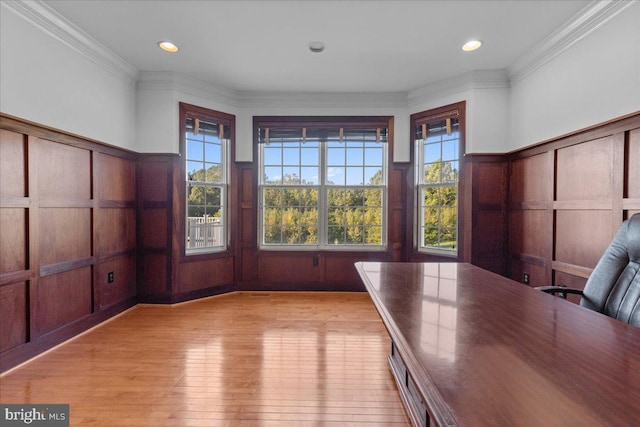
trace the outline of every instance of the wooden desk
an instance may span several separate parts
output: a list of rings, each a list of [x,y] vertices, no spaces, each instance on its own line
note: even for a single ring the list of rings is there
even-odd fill
[[[640,330],[469,264],[457,263],[396,263],[360,262],[356,267],[393,341],[389,362],[411,419],[415,425],[456,426],[640,426]]]

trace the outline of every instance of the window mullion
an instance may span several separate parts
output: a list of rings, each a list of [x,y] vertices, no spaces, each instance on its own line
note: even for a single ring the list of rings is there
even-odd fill
[[[326,141],[320,141],[319,160],[320,182],[318,198],[318,244],[321,248],[325,248],[327,246],[328,226],[328,195],[327,170],[328,145]]]

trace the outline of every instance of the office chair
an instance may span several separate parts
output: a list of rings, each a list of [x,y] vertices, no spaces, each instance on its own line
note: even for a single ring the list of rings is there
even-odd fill
[[[610,245],[606,250],[588,279],[583,291],[562,286],[544,286],[535,288],[547,293],[556,294],[566,298],[566,294],[581,294],[580,305],[614,318],[634,326],[640,327],[640,214],[636,214],[623,222]]]

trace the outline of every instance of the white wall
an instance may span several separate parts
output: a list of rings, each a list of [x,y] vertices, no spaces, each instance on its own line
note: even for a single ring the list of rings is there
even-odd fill
[[[409,134],[409,117],[405,94],[396,93],[378,94],[339,93],[329,94],[316,93],[314,94],[273,94],[245,101],[246,105],[242,107],[237,125],[238,135],[238,146],[237,159],[248,161],[252,160],[252,148],[253,116],[394,116],[394,161],[405,162],[409,160],[408,144]]]
[[[635,112],[640,110],[640,2],[629,7],[559,55],[512,85],[510,96],[510,140],[509,151],[521,148]]]
[[[488,70],[473,72],[451,78],[445,81],[436,83],[409,93],[410,114],[432,109],[462,101],[466,101],[466,130],[465,153],[503,153],[507,151],[508,144],[507,133],[507,125],[509,106],[509,91],[507,78],[504,70]]]
[[[111,73],[85,56],[19,16],[2,2],[0,9],[0,112],[109,144],[129,149],[135,149],[134,136],[135,89],[132,80]]]
[[[396,161],[409,161],[411,148],[409,114],[461,101],[467,101],[466,153],[504,153],[640,110],[640,2],[632,5],[547,63],[509,84],[505,70],[476,71],[406,93],[242,93],[169,73],[147,72],[127,77],[111,70],[49,32],[46,25],[31,23],[13,10],[22,7],[40,7],[45,15],[52,12],[35,3],[2,3],[0,42],[0,112],[141,153],[178,153],[178,102],[184,102],[236,115],[237,161],[252,161],[253,115],[393,115],[395,123],[394,157]]]
[[[358,116],[375,115],[394,116],[395,133],[394,158],[398,161],[408,161],[409,117],[405,94],[341,94],[311,93],[307,94],[295,93],[239,93],[170,73],[140,73],[137,89],[137,113],[136,151],[144,153],[179,153],[178,116],[178,103],[183,102],[235,115],[236,119],[236,161],[253,161],[253,117],[285,115],[312,116],[341,115]]]

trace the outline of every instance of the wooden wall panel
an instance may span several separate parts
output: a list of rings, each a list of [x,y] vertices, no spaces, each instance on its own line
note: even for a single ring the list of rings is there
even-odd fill
[[[544,259],[547,255],[546,251],[547,241],[547,236],[544,231],[549,227],[546,211],[538,210],[520,210],[516,211],[512,211],[510,216],[509,233],[512,253],[522,255],[536,257]]]
[[[157,209],[145,209],[140,215],[140,230],[141,244],[147,248],[165,248],[167,245],[167,210],[163,208]]]
[[[101,255],[105,255],[129,251],[134,251],[136,247],[136,233],[135,224],[136,214],[135,209],[129,208],[103,208],[96,214],[97,218],[97,227],[96,234],[99,245],[95,250]]]
[[[611,212],[595,210],[565,210],[556,212],[555,260],[564,263],[590,268],[594,268],[603,253],[613,238],[611,227]]]
[[[29,329],[28,324],[28,303],[27,282],[20,282],[0,287],[0,352],[4,352],[12,348],[27,342]]]
[[[26,174],[25,137],[23,134],[9,131],[4,129],[0,129],[0,198],[7,198],[26,197]]]
[[[152,201],[167,202],[170,189],[166,186],[167,175],[167,159],[163,159],[159,161],[145,161],[139,163],[139,196],[142,201]]]
[[[5,370],[69,338],[133,305],[136,301],[135,272],[136,233],[135,228],[135,173],[136,156],[128,152],[0,114],[0,280],[1,310],[0,369]],[[116,280],[107,288],[102,289],[109,271],[116,271]]]
[[[27,255],[28,251],[26,227],[27,227],[27,210],[19,208],[0,208],[0,229],[2,235],[0,239],[0,272],[13,272],[28,269],[27,260]]]
[[[553,172],[550,169],[546,153],[545,153],[514,160],[511,164],[510,185],[510,191],[509,195],[512,203],[533,202],[545,202],[549,201],[551,196],[547,183],[548,176]]]
[[[471,256],[471,263],[502,275],[507,275],[506,249],[507,193],[508,165],[501,156],[485,156],[470,156],[471,192],[471,199],[466,202],[471,204],[472,219],[471,238],[472,245]]]
[[[197,261],[181,262],[179,269],[179,274],[178,293],[184,293],[226,285],[232,285],[234,282],[234,259],[230,257],[218,258]]]
[[[92,246],[91,210],[83,208],[42,208],[40,212],[40,266],[90,257],[92,253]]]
[[[91,151],[46,140],[40,139],[37,144],[38,168],[38,189],[41,199],[90,199],[92,195]]]
[[[99,293],[99,308],[102,309],[135,297],[137,292],[136,283],[136,266],[135,257],[131,256],[127,257],[120,257],[101,262],[97,268],[98,272],[97,292]],[[107,282],[107,276],[109,272],[113,272],[114,280],[111,284]]]
[[[493,271],[504,274],[506,265],[505,262],[505,223],[504,212],[500,210],[480,210],[474,220],[474,226],[476,223],[479,229],[476,235],[482,235],[474,243],[476,247],[474,252],[477,260],[478,266]],[[490,263],[494,263],[492,268],[488,268]]]
[[[155,254],[147,253],[144,257],[141,272],[144,279],[143,287],[140,291],[141,296],[148,295],[159,295],[166,296],[168,295],[169,283],[170,278],[167,275],[167,268],[168,256],[164,254]]]
[[[613,141],[612,137],[607,137],[558,149],[557,154],[556,179],[556,201],[589,200],[611,200],[612,196],[611,191],[612,187]]]
[[[238,242],[239,246],[238,251],[239,260],[237,263],[236,280],[245,283],[251,283],[257,281],[258,277],[257,245],[257,211],[255,207],[257,200],[257,190],[256,183],[254,179],[254,165],[247,163],[237,165],[240,182],[239,188],[240,194],[238,195],[240,212],[238,216],[240,220],[237,224],[237,231],[239,234]]]
[[[51,331],[86,316],[92,314],[92,267],[84,267],[40,278],[35,306],[36,321],[36,330],[41,334]]]
[[[365,254],[348,256],[330,255],[326,255],[321,258],[321,265],[323,266],[325,281],[338,289],[351,290],[365,290],[354,266],[355,262],[362,261],[386,261],[386,254],[380,253],[370,253]]]
[[[136,198],[136,164],[134,160],[117,157],[112,155],[100,154],[98,160],[100,164],[99,173],[99,181],[101,185],[100,197],[102,200],[129,201],[135,202]]]
[[[632,199],[640,199],[640,127],[639,129],[635,129],[629,132],[629,140],[626,157],[627,161],[626,169],[627,173],[625,186],[626,188],[626,197]]]
[[[529,286],[543,286],[552,284],[547,273],[547,262],[545,258],[543,265],[536,260],[532,260],[528,258],[523,258],[527,261],[523,261],[519,258],[510,260],[510,278],[522,283],[526,272],[529,276]]]
[[[476,202],[481,205],[489,206],[493,208],[500,208],[505,202],[506,179],[505,172],[505,163],[498,161],[494,162],[478,161],[475,170],[475,177],[477,190],[476,197]]]
[[[262,282],[273,282],[298,283],[302,286],[303,284],[319,282],[323,278],[322,269],[318,266],[313,265],[314,253],[269,253],[263,255],[258,258],[258,280]]]
[[[509,219],[509,255],[511,259],[511,277],[520,281],[522,273],[529,273],[532,287],[554,283],[582,288],[594,267],[609,244],[621,222],[640,209],[640,112],[626,117],[513,153],[509,156],[511,169]],[[546,274],[541,278],[542,267],[546,267]]]
[[[168,155],[140,155],[137,166],[137,222],[138,226],[137,245],[138,251],[137,266],[138,298],[143,302],[171,302],[175,277],[172,253],[173,232],[176,228],[173,223],[173,171],[179,160],[178,156]]]

